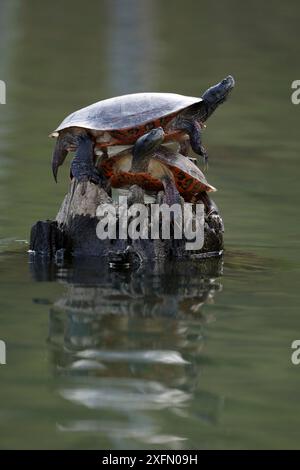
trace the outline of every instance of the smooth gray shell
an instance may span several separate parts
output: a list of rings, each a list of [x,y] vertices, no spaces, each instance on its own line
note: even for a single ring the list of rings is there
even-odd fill
[[[151,121],[177,112],[191,105],[202,101],[201,97],[192,97],[169,93],[137,93],[112,98],[100,101],[75,112],[66,117],[53,133],[54,133],[73,126],[102,131],[125,129],[139,126]]]

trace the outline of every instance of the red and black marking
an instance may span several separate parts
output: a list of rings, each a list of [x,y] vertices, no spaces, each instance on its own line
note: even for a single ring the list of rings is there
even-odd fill
[[[115,188],[126,187],[137,184],[145,190],[152,191],[159,191],[163,189],[163,184],[159,179],[153,178],[150,174],[146,173],[136,173],[124,172],[120,172],[113,175],[110,180],[111,186]]]
[[[171,136],[173,137],[177,132],[173,132],[169,133],[169,139],[168,137],[168,133],[165,128],[174,117],[178,113],[173,113],[173,114],[154,120],[137,127],[133,127],[126,129],[113,130],[109,131],[112,139],[112,143],[105,142],[101,143],[97,142],[96,147],[99,148],[106,147],[112,145],[131,145],[135,143],[138,138],[155,128],[161,127],[165,130],[166,134],[166,140],[169,140]]]
[[[148,173],[143,172],[139,173],[123,172],[113,173],[113,169],[106,166],[104,173],[106,177],[110,178],[111,186],[115,188],[122,188],[137,184],[146,191],[153,191],[157,192],[164,189],[161,179],[155,178]],[[174,167],[169,167],[173,174],[176,186],[179,192],[185,201],[192,201],[195,195],[204,191],[209,192],[211,188],[196,179]]]

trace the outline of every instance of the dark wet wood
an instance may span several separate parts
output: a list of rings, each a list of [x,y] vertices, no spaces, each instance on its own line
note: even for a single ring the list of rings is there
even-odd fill
[[[65,197],[54,221],[47,220],[38,222],[31,228],[30,247],[36,254],[52,258],[57,258],[69,256],[81,256],[85,257],[92,256],[103,257],[108,261],[114,262],[126,252],[125,259],[142,261],[143,260],[189,258],[213,252],[218,252],[223,249],[223,239],[222,226],[220,217],[210,216],[205,218],[205,240],[203,248],[198,252],[185,250],[185,240],[153,240],[149,239],[145,240],[119,240],[100,240],[96,234],[96,228],[99,221],[96,215],[97,208],[102,204],[109,203],[117,206],[103,189],[90,182],[82,183],[77,183],[73,180],[68,193]]]

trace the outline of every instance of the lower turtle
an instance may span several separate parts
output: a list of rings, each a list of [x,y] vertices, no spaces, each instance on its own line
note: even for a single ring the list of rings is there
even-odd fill
[[[110,182],[111,186],[117,188],[127,188],[133,185],[137,185],[146,191],[153,192],[164,190],[166,203],[171,205],[180,201],[181,195],[186,202],[196,202],[200,199],[203,203],[207,214],[218,213],[216,206],[210,198],[207,193],[216,191],[216,188],[209,184],[200,169],[188,158],[161,145],[164,140],[164,132],[161,127],[154,129],[140,137],[131,149],[127,149],[117,154],[112,157],[103,159],[100,165],[101,171]]]

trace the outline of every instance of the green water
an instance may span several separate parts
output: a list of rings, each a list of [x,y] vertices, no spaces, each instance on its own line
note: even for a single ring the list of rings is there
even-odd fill
[[[0,365],[0,448],[122,449],[133,448],[185,449],[190,448],[299,448],[300,402],[300,367],[291,364],[291,342],[300,337],[299,260],[299,108],[290,102],[291,82],[299,78],[299,1],[252,1],[245,4],[234,0],[221,2],[196,1],[91,0],[87,8],[77,0],[42,2],[0,1],[0,79],[7,83],[7,105],[0,105],[0,338],[7,343],[7,365]],[[231,72],[238,83],[229,101],[211,118],[203,139],[210,155],[209,182],[220,190],[215,197],[225,221],[226,251],[223,265],[202,277],[194,266],[166,266],[164,273],[147,267],[139,273],[119,274],[93,263],[54,267],[32,265],[27,254],[30,227],[36,220],[54,217],[68,186],[68,163],[62,169],[56,186],[49,171],[53,142],[46,137],[69,112],[106,97],[143,90],[168,91],[196,95]]]

